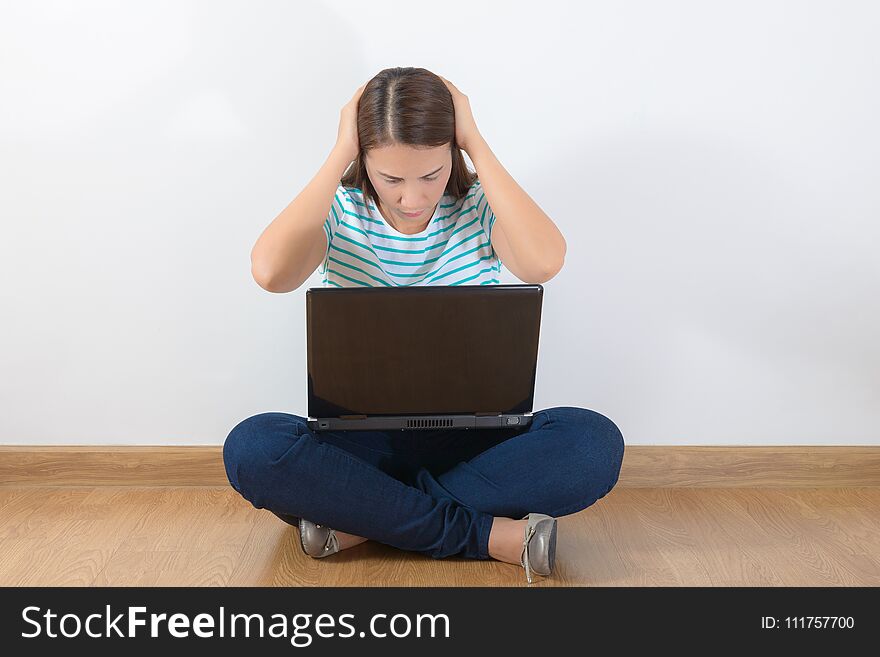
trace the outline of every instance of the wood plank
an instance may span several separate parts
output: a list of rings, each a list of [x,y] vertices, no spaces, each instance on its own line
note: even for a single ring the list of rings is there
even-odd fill
[[[517,565],[453,557],[439,560],[369,541],[320,561],[302,554],[297,530],[266,510],[256,509],[228,487],[127,487],[29,488],[0,490],[0,585],[125,586],[526,586],[523,569]],[[556,570],[550,578],[535,578],[535,586],[880,586],[880,490],[873,488],[746,489],[698,488],[618,488],[586,510],[560,518]]]
[[[3,552],[11,544],[14,557],[4,563],[0,572],[0,583],[9,586],[89,586],[134,525],[136,509],[121,509],[113,506],[110,514],[98,516],[83,508],[82,503],[93,491],[89,488],[49,488],[28,490],[35,508],[19,526],[15,542],[3,540]]]
[[[880,447],[869,446],[648,446],[626,446],[619,486],[627,488],[689,487],[710,488],[767,488],[790,487],[799,488],[880,486]]]
[[[127,485],[142,486],[203,486],[228,485],[222,458],[222,447],[216,446],[26,446],[0,445],[0,486],[10,485],[61,486]]]

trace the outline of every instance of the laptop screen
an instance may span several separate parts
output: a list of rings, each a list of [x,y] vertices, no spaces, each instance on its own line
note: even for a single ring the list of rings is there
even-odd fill
[[[306,295],[308,391],[308,410],[310,417],[336,417],[342,415],[418,415],[496,413],[527,413],[532,410],[536,372],[543,288],[539,285],[498,285],[494,286],[452,286],[341,288],[309,288]]]

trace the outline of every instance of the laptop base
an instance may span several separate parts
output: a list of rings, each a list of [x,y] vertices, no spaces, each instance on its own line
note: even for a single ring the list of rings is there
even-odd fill
[[[513,428],[520,428],[529,425],[532,420],[532,413],[519,414],[442,415],[436,416],[368,416],[364,415],[321,418],[308,417],[307,424],[312,431],[376,430],[431,430],[460,429]]]

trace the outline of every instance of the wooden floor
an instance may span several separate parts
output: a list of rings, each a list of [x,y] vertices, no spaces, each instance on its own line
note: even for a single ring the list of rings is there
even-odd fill
[[[306,557],[299,548],[297,530],[265,510],[256,510],[229,487],[0,487],[0,585],[140,586],[526,586],[523,568],[506,563],[452,558],[437,560],[370,541],[322,560]],[[880,488],[743,489],[717,488],[617,488],[590,508],[559,520],[556,570],[550,578],[536,578],[534,586],[880,586]]]

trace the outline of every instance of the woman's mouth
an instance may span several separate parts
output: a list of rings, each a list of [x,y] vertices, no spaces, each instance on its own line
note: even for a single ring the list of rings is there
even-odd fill
[[[424,212],[424,210],[420,211],[418,211],[414,213],[410,213],[401,211],[401,215],[402,214],[407,217],[412,218],[417,218],[421,216]]]

